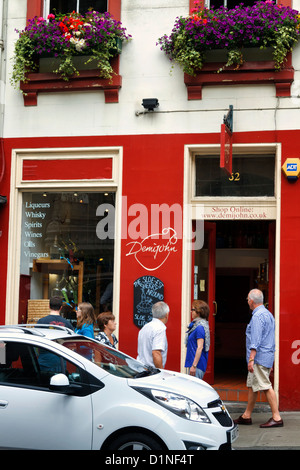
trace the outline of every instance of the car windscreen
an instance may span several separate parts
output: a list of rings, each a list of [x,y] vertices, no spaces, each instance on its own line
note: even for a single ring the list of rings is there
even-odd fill
[[[144,365],[138,361],[115,349],[107,347],[104,345],[95,341],[92,341],[87,338],[71,338],[62,338],[55,340],[60,344],[84,357],[103,369],[108,372],[119,377],[128,378],[137,378],[157,373],[160,371]]]

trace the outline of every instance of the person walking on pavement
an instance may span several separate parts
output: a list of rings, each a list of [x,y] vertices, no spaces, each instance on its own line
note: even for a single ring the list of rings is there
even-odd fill
[[[207,367],[209,347],[210,349],[210,334],[208,321],[209,313],[209,307],[207,303],[201,300],[193,300],[191,311],[192,321],[188,327],[185,341],[187,348],[185,366],[188,370],[189,375],[195,376],[202,380]]]
[[[247,298],[249,306],[252,311],[252,318],[246,329],[246,350],[248,369],[247,383],[248,391],[248,402],[245,412],[238,418],[233,421],[237,424],[246,425],[252,424],[251,415],[255,405],[258,391],[264,391],[268,402],[271,408],[272,416],[266,423],[260,425],[261,428],[283,427],[283,422],[279,413],[276,396],[269,378],[274,361],[275,345],[275,321],[273,315],[263,306],[263,292],[257,289],[253,289],[249,293]]]
[[[168,346],[166,334],[166,325],[169,315],[169,306],[163,301],[155,303],[152,307],[152,313],[153,319],[148,323],[146,323],[140,331],[138,337],[138,355],[137,359],[145,365],[147,365],[158,368],[164,368],[166,362]]]

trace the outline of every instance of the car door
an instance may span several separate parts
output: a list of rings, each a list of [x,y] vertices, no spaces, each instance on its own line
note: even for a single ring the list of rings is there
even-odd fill
[[[21,342],[5,342],[6,355],[4,363],[0,364],[0,448],[39,449],[90,449],[92,440],[92,410],[90,389],[88,383],[87,374],[83,368],[48,349]],[[50,377],[61,372],[68,376],[70,380],[78,385],[78,391],[69,395],[49,390]]]

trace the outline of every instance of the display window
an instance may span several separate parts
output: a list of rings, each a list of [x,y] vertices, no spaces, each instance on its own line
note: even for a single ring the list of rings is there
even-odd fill
[[[114,220],[115,192],[52,191],[22,192],[22,213],[20,263],[20,307],[26,311],[28,322],[34,323],[42,316],[48,315],[49,307],[49,297],[58,296],[62,298],[64,303],[63,312],[65,317],[76,322],[75,310],[79,302],[88,302],[93,305],[96,315],[105,310],[112,310],[113,277],[114,259]]]

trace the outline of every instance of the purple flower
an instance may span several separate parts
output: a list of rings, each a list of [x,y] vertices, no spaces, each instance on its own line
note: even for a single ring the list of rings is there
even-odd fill
[[[83,15],[75,12],[65,15],[49,15],[47,19],[36,17],[28,21],[28,25],[23,31],[18,31],[19,37],[15,44],[13,71],[11,81],[14,84],[27,79],[26,72],[37,70],[39,57],[46,53],[61,59],[58,71],[66,81],[71,74],[78,73],[70,58],[75,55],[90,55],[97,61],[97,67],[102,78],[110,79],[114,72],[109,59],[121,53],[120,43],[131,38],[120,22],[113,19],[108,12],[102,14],[95,11],[90,11]]]
[[[113,44],[112,40],[118,39],[122,41],[128,40],[131,36],[126,33],[126,29],[122,27],[121,23],[113,19],[108,12],[102,14],[92,11],[83,16],[77,13],[70,14],[56,17],[52,14],[48,16],[48,21],[36,17],[30,20],[28,26],[22,31],[18,31],[21,38],[25,36],[30,39],[30,46],[29,55],[39,55],[46,49],[48,53],[52,53],[57,55],[64,54],[66,48],[72,50],[76,55],[76,48],[74,44],[70,43],[70,38],[75,37],[79,39],[84,39],[86,44],[90,45],[85,47],[84,53],[89,54],[91,48],[101,51],[109,45],[117,53],[117,46]]]
[[[272,47],[281,53],[277,55],[278,64],[282,63],[287,53],[299,39],[299,12],[288,7],[274,4],[271,0],[259,1],[250,6],[238,5],[231,9],[223,7],[216,9],[197,9],[190,17],[177,17],[170,36],[165,35],[158,39],[158,43],[171,60],[178,61],[188,74],[194,69],[201,68],[205,51],[218,48],[227,48],[229,52],[239,50],[244,47]]]

